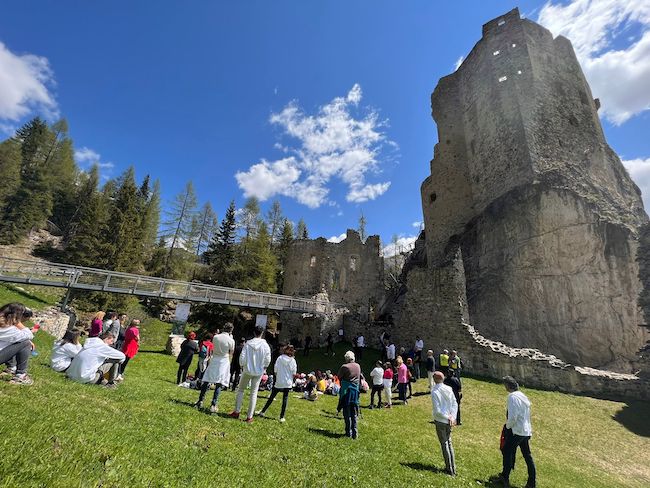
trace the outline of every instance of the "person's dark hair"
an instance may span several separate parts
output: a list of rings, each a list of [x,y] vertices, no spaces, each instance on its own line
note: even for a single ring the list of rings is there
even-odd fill
[[[110,337],[111,338],[115,337],[110,333],[112,332],[108,331],[105,331],[99,336],[101,340],[104,340]]]
[[[111,311],[106,314],[105,318],[109,320],[114,320],[116,317],[117,319],[117,313]]]
[[[293,345],[290,344],[283,348],[284,354],[285,354],[290,357],[293,357],[295,353],[295,349]]]
[[[516,380],[511,376],[503,376],[502,381],[506,388],[510,391],[516,391],[520,388]]]
[[[228,322],[224,324],[222,328],[222,331],[226,333],[231,333],[234,327],[232,323]]]
[[[15,302],[4,305],[0,309],[0,327],[6,327],[14,325],[20,322],[23,318],[26,310],[28,310],[24,305],[20,303]]]
[[[77,345],[79,344],[79,338],[81,334],[81,332],[77,330],[67,330],[60,342],[61,346],[67,343],[69,343]]]
[[[265,331],[265,327],[261,326],[256,326],[254,330],[254,333],[255,337],[261,337]]]
[[[25,309],[22,315],[22,320],[27,320],[32,318],[34,314],[33,315],[33,311],[29,308],[25,307]]]
[[[242,337],[239,339],[239,343],[242,344],[246,342],[246,341],[245,337]]]
[[[377,360],[379,361],[376,361],[376,366],[379,367],[383,367],[383,364],[381,360]]]

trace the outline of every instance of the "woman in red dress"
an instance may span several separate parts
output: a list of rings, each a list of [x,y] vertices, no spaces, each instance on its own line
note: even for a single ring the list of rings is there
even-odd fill
[[[122,376],[126,367],[129,362],[137,353],[139,348],[140,338],[139,330],[140,320],[134,318],[125,333],[123,346],[121,351],[125,354],[126,358],[121,365],[118,379],[123,379]]]

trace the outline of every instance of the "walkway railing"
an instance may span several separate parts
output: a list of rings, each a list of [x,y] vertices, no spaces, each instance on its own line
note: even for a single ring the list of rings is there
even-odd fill
[[[74,289],[124,294],[146,297],[155,297],[195,302],[213,303],[274,310],[321,314],[325,314],[337,305],[325,301],[203,284],[204,283],[178,281],[142,275],[131,274],[64,264],[0,257],[0,282],[18,283]]]

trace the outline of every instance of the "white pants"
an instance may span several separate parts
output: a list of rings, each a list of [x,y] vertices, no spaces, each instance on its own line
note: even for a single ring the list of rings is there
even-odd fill
[[[434,377],[434,372],[427,371],[428,375],[429,388],[430,390],[433,388],[434,382],[433,375]]]
[[[235,412],[240,412],[242,407],[244,392],[249,385],[251,390],[247,416],[247,418],[252,418],[255,410],[259,386],[261,381],[261,375],[258,376],[250,375],[246,373],[242,373],[241,375],[236,397]]]
[[[392,390],[390,386],[388,386],[384,385],[384,394],[386,398],[385,403],[388,405],[392,405]]]

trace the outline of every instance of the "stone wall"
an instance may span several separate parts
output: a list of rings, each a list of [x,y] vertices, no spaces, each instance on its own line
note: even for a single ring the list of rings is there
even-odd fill
[[[32,320],[33,324],[39,324],[42,330],[55,337],[56,340],[61,339],[67,330],[70,321],[70,317],[66,313],[62,312],[56,307],[51,307],[40,311],[35,311]]]

